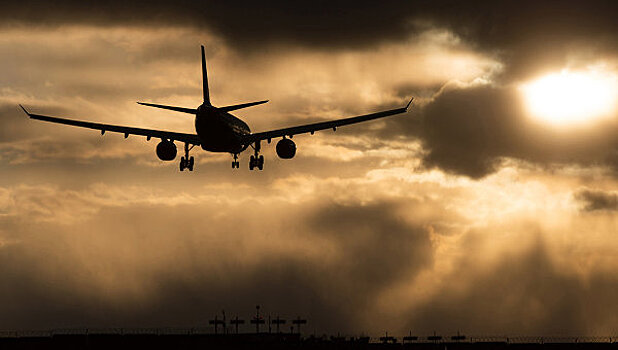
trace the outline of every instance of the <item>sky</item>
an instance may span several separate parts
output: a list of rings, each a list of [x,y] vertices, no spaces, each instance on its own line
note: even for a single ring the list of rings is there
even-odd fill
[[[618,201],[618,4],[614,1],[384,1],[240,2],[200,1],[148,2],[110,1],[97,5],[75,1],[39,2],[29,0],[0,5],[0,329],[203,326],[216,315],[250,317],[258,304],[265,315],[308,318],[307,332],[349,335],[457,333],[484,335],[617,335]],[[158,161],[155,141],[29,120],[18,107],[19,102],[35,113],[106,123],[194,133],[192,116],[136,105],[141,101],[196,108],[202,101],[199,44],[206,45],[212,103],[219,106],[269,98],[270,103],[236,112],[255,132],[404,106],[412,95],[416,101],[408,114],[293,138],[299,150],[293,160],[278,159],[273,144],[264,146],[265,170],[248,171],[249,151],[240,156],[241,169],[231,169],[231,155],[193,151],[196,171],[179,173],[177,162]],[[535,110],[534,97],[544,105]]]

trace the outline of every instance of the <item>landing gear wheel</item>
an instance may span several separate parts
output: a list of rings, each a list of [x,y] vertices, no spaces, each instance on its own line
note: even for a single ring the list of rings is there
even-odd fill
[[[185,156],[181,157],[179,168],[181,172],[185,170],[183,169],[188,169],[189,171],[193,171],[194,165],[194,158],[193,156],[189,157],[189,151],[196,145],[192,145],[190,148],[188,143],[185,143],[185,147],[184,148],[185,152]]]
[[[261,154],[260,156],[259,153],[261,148],[260,143],[258,140],[252,147],[254,148],[254,155],[250,156],[249,167],[250,170],[254,170],[256,168],[260,170],[263,170],[264,162],[264,158]]]
[[[239,154],[233,154],[234,158],[233,163],[232,161],[232,166],[233,170],[235,168],[239,168],[238,155]]]
[[[187,168],[190,170],[188,171],[193,171],[194,163],[194,158],[192,155],[189,159],[187,166]]]
[[[260,155],[258,159],[257,160],[257,166],[260,171],[263,170],[264,163],[264,159],[263,155]]]

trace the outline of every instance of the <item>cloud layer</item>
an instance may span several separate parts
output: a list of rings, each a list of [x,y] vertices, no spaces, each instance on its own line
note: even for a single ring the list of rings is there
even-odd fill
[[[617,118],[613,117],[577,128],[553,128],[527,116],[519,86],[542,72],[604,64],[607,74],[616,74],[616,1],[570,2],[384,2],[288,4],[280,3],[230,5],[219,2],[132,3],[111,1],[97,8],[70,1],[51,4],[25,2],[3,5],[0,44],[0,278],[0,328],[200,326],[224,308],[229,316],[249,317],[257,303],[270,315],[308,317],[308,331],[353,334],[456,332],[492,334],[612,334],[617,320],[612,293],[616,286],[616,196],[618,160]],[[192,120],[188,116],[136,106],[135,100],[195,107],[200,103],[199,43],[206,43],[214,103],[222,105],[269,98],[269,104],[239,113],[255,131],[397,107],[415,95],[417,103],[408,115],[329,132],[295,137],[300,151],[294,161],[277,160],[272,144],[264,148],[267,169],[258,173],[242,169],[231,173],[229,154],[196,153],[197,172],[179,174],[176,163],[159,163],[154,153],[155,142],[30,121],[17,106],[18,102],[39,113],[118,124],[192,132]]]

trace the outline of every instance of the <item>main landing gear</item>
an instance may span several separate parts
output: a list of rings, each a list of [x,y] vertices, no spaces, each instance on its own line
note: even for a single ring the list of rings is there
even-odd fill
[[[250,156],[249,167],[250,170],[254,170],[254,168],[256,168],[260,170],[263,170],[264,163],[264,159],[263,155],[259,155],[260,150],[261,146],[259,141],[257,141],[254,146],[252,146],[254,149],[254,155]]]
[[[256,168],[263,171],[264,161],[264,157],[259,154],[261,148],[259,140],[253,145],[250,146],[254,149],[254,155],[250,156],[249,166],[249,170],[253,170]],[[234,159],[232,162],[232,168],[239,169],[238,153],[233,153]]]
[[[189,144],[185,142],[185,146],[184,148],[185,152],[185,156],[181,157],[181,158],[179,166],[180,171],[184,171],[184,169],[188,169],[189,171],[193,171],[194,165],[194,158],[193,156],[189,157],[189,151],[196,145],[192,145],[189,149]]]

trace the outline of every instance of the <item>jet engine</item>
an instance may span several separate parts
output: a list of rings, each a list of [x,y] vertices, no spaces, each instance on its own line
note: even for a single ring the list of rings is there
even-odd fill
[[[174,160],[177,154],[177,149],[175,144],[171,141],[166,140],[162,140],[157,146],[156,149],[156,153],[159,158],[160,159],[164,161],[169,161]]]
[[[279,157],[283,159],[290,159],[294,157],[296,152],[296,146],[294,142],[292,140],[284,138],[279,141],[276,146],[276,152]]]

